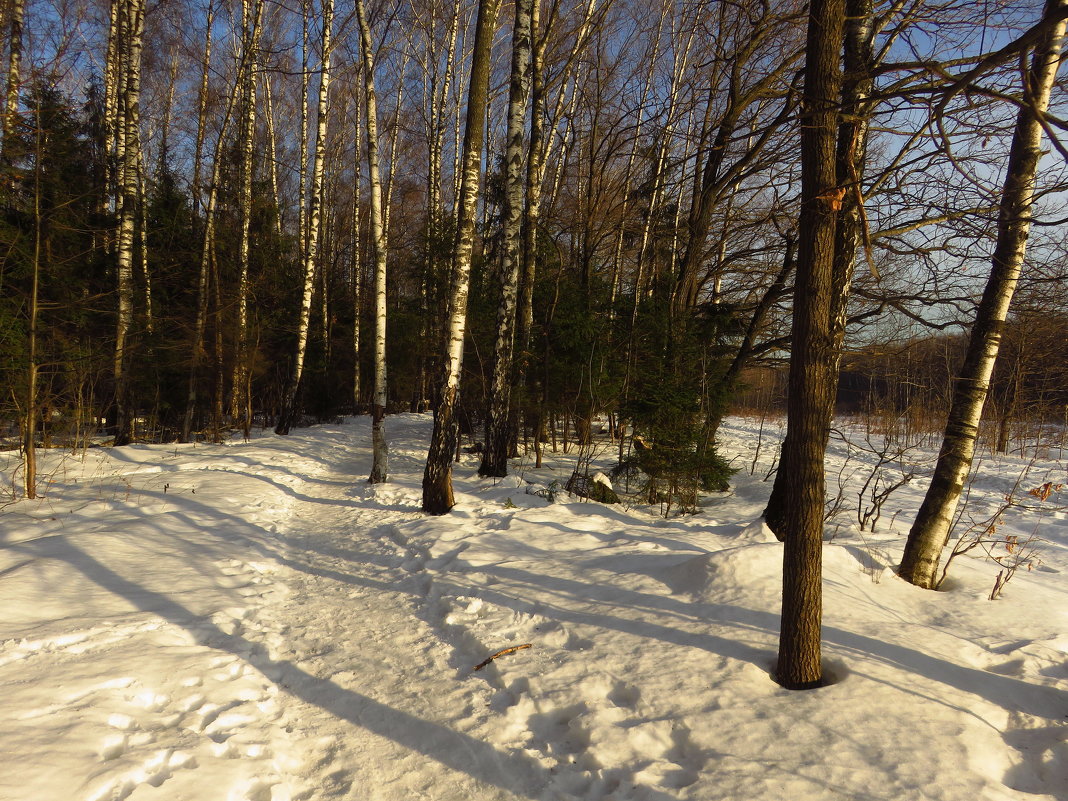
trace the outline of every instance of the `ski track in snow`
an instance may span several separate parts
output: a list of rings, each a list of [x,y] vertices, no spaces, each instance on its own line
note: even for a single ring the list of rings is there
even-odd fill
[[[224,447],[136,447],[111,451],[78,475],[53,474],[53,487],[34,513],[35,528],[12,529],[0,583],[9,575],[22,603],[49,605],[48,582],[74,575],[86,604],[79,614],[17,614],[0,645],[0,679],[10,703],[0,722],[12,749],[0,771],[0,798],[16,801],[179,799],[242,801],[469,799],[664,801],[671,799],[1068,799],[1068,764],[1064,610],[1037,635],[980,642],[962,627],[965,597],[938,602],[892,578],[886,538],[827,548],[826,661],[838,682],[813,694],[786,693],[769,680],[777,636],[779,545],[755,520],[768,487],[740,477],[729,516],[718,520],[714,501],[702,516],[681,520],[566,500],[553,504],[525,493],[522,479],[477,480],[473,461],[456,466],[457,508],[444,518],[428,518],[418,511],[426,416],[391,416],[391,482],[371,487],[367,420]],[[472,671],[488,654],[528,642],[530,647]],[[928,629],[922,649],[912,642],[918,624]],[[63,754],[74,770],[55,771],[56,754]],[[993,615],[1022,614],[1004,605],[988,607]]]

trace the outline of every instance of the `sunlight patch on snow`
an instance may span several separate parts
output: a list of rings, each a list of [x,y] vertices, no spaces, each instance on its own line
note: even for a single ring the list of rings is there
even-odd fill
[[[1068,781],[1065,714],[1068,709],[1068,518],[1037,503],[1014,511],[1006,531],[1042,533],[1042,565],[1014,576],[998,602],[987,600],[998,566],[971,554],[953,562],[950,589],[933,594],[905,584],[893,572],[923,487],[922,475],[890,497],[875,532],[858,526],[856,480],[871,465],[842,439],[831,443],[827,473],[843,480],[842,508],[828,523],[824,559],[824,657],[829,685],[806,694],[786,692],[771,680],[777,645],[782,548],[758,518],[771,486],[763,480],[775,451],[766,440],[754,471],[736,474],[731,492],[708,498],[696,516],[663,518],[656,507],[601,505],[560,494],[553,503],[525,490],[567,481],[576,454],[551,453],[544,470],[519,461],[517,473],[502,480],[478,479],[476,457],[465,456],[454,472],[458,505],[452,514],[430,519],[418,511],[429,415],[396,415],[386,419],[394,473],[389,484],[367,485],[371,430],[366,417],[277,437],[264,433],[245,443],[93,449],[78,457],[41,453],[50,480],[44,499],[6,507],[0,554],[0,679],[6,687],[0,746],[19,777],[0,773],[0,797],[14,801],[173,798],[273,801],[502,799],[616,801],[902,798],[1060,801]],[[987,459],[973,487],[974,510],[994,509],[1027,464],[1021,457]],[[720,431],[721,449],[752,465],[758,424],[731,417]],[[1065,474],[1063,463],[1032,464],[1034,482]]]

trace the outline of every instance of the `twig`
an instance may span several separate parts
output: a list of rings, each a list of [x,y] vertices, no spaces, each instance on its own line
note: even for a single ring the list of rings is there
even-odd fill
[[[472,671],[478,671],[490,664],[494,660],[502,656],[508,655],[532,647],[532,643],[523,644],[503,649],[491,655],[473,668]]]

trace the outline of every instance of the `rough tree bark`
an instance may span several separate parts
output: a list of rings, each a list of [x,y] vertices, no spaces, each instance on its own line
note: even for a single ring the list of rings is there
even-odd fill
[[[432,514],[444,514],[454,506],[451,471],[456,442],[455,408],[460,382],[477,196],[481,179],[480,159],[483,141],[493,37],[500,0],[479,0],[467,102],[466,121],[463,141],[461,181],[456,204],[457,228],[453,251],[452,279],[449,303],[449,326],[440,396],[435,412],[433,431],[423,479],[422,511]]]
[[[935,471],[908,538],[899,575],[914,585],[930,589],[935,588],[941,553],[949,537],[955,511],[972,462],[979,425],[1011,300],[1021,273],[1031,221],[1042,134],[1042,118],[1047,108],[1060,62],[1060,54],[1065,33],[1064,20],[1051,24],[1043,40],[1036,45],[1029,71],[1025,74],[1022,101],[1017,117],[998,214],[998,232],[990,273],[972,328],[963,365],[955,383],[951,407]],[[1067,0],[1048,0],[1043,18],[1055,20],[1068,6]]]
[[[823,459],[829,432],[827,409],[834,382],[831,373],[833,342],[831,314],[836,222],[844,191],[837,183],[835,152],[841,79],[840,57],[845,11],[843,0],[815,0],[810,4],[801,121],[802,192],[788,400],[788,426],[793,435],[783,449],[781,469],[791,476],[790,502],[784,522],[783,600],[776,680],[787,689],[803,689],[820,685],[822,680],[821,653],[822,586],[821,577],[824,482]]]
[[[841,349],[845,333],[847,307],[857,255],[863,232],[863,194],[862,179],[865,170],[874,64],[874,43],[875,29],[872,0],[846,0],[847,20],[845,24],[841,113],[838,126],[836,149],[836,168],[839,184],[844,190],[835,233],[835,246],[830,315],[833,338],[831,373],[833,382],[837,384],[840,365]],[[790,486],[790,475],[781,469],[776,474],[772,492],[764,513],[765,524],[782,540]],[[833,418],[835,390],[831,391],[826,412],[829,421]],[[791,437],[789,429],[783,444],[784,450]]]

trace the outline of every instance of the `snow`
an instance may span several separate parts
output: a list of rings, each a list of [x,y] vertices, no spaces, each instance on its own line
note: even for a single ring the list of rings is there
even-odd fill
[[[11,503],[0,511],[0,759],[0,799],[15,801],[407,799],[633,799],[937,799],[956,800],[1068,799],[1068,490],[1009,509],[999,532],[1041,536],[1041,565],[1016,573],[997,602],[987,599],[999,566],[975,550],[953,562],[947,591],[924,592],[892,573],[933,459],[932,451],[917,447],[903,457],[920,475],[887,498],[877,533],[857,530],[856,491],[875,463],[848,427],[827,454],[833,490],[842,475],[843,507],[829,523],[824,563],[826,688],[800,693],[783,690],[770,679],[777,639],[782,548],[759,521],[778,435],[754,421],[731,417],[721,430],[722,450],[742,467],[729,493],[704,499],[699,515],[662,518],[654,506],[607,506],[558,494],[555,504],[524,490],[566,482],[576,455],[551,454],[541,471],[522,461],[507,480],[478,479],[474,456],[454,470],[458,507],[440,519],[420,514],[420,485],[430,417],[401,414],[387,419],[393,474],[389,484],[370,486],[370,419],[219,445],[141,446],[42,455],[43,499]],[[1054,449],[1038,461],[1022,456],[986,457],[970,499],[977,520],[993,511],[1027,468],[1020,490],[1068,480],[1062,455]],[[496,651],[530,643],[475,672],[471,669]]]

